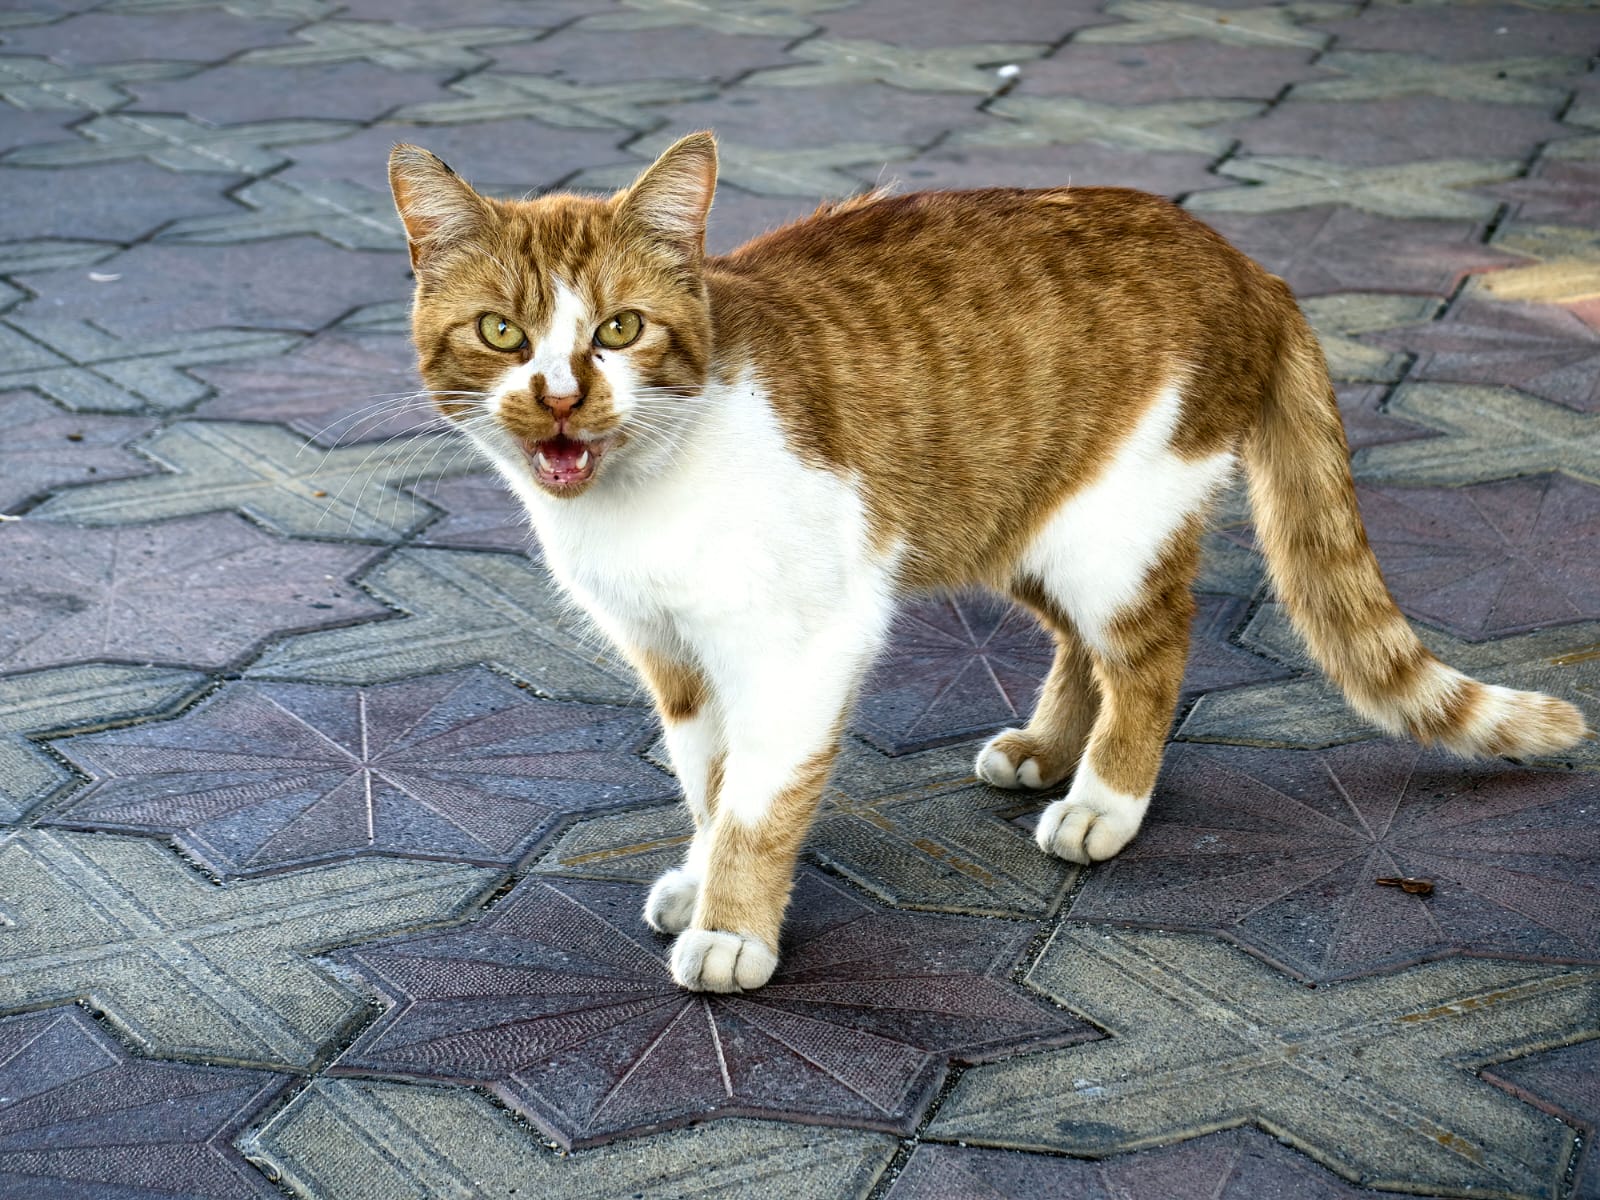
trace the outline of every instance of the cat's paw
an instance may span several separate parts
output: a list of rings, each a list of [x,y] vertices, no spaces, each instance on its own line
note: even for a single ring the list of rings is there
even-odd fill
[[[681,867],[667,871],[657,879],[646,900],[643,913],[645,921],[657,932],[673,935],[679,934],[689,926],[701,883],[696,875]]]
[[[1138,832],[1148,801],[1136,797],[1107,793],[1091,798],[1070,795],[1049,805],[1041,816],[1036,831],[1036,842],[1045,852],[1072,862],[1086,865],[1112,857],[1126,846]]]
[[[1033,741],[1025,731],[1006,728],[989,741],[979,753],[975,766],[975,774],[985,782],[999,788],[1040,790],[1052,786],[1059,781],[1060,776],[1050,777]]]
[[[778,955],[761,940],[753,936],[718,930],[689,929],[680,934],[673,946],[670,959],[671,974],[678,985],[694,991],[733,992],[758,988],[770,980],[778,961]]]

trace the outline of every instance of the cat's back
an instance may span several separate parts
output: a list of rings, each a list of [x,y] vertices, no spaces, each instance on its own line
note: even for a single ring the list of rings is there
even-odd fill
[[[910,193],[842,202],[706,263],[717,362],[730,378],[753,370],[797,454],[859,480],[887,527],[935,524],[950,531],[950,541],[993,546],[1000,525],[1041,495],[1063,496],[1090,474],[1164,388],[1184,395],[1179,448],[1203,455],[1230,441],[1256,407],[1290,298],[1287,289],[1205,226],[1165,199],[1123,188]],[[978,496],[996,528],[975,530],[969,511]]]

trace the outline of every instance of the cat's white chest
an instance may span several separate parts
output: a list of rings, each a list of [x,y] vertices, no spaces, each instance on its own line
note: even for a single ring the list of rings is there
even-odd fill
[[[602,621],[692,644],[702,643],[719,628],[770,622],[776,637],[782,627],[811,628],[858,586],[868,562],[866,521],[859,493],[836,474],[804,464],[787,448],[770,407],[751,383],[705,397],[706,411],[677,452],[671,468],[636,487],[582,496],[561,505],[542,505],[533,515],[553,574]]]

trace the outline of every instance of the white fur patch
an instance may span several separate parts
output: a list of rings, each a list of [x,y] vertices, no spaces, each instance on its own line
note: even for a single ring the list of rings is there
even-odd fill
[[[742,821],[757,822],[806,761],[833,741],[841,714],[888,628],[894,605],[894,560],[871,552],[865,506],[856,487],[832,472],[805,465],[788,448],[769,402],[753,378],[709,387],[684,410],[691,415],[671,432],[670,452],[651,455],[648,444],[621,446],[588,492],[572,500],[546,496],[528,480],[512,480],[531,515],[552,572],[609,633],[637,644],[686,655],[707,674],[725,715],[720,739],[709,731],[696,735],[728,749],[722,794],[726,810]],[[628,458],[637,455],[654,463],[650,471],[628,471]]]
[[[1019,571],[1037,577],[1069,614],[1089,646],[1104,654],[1108,627],[1117,615],[1137,598],[1148,574],[1167,542],[1191,514],[1201,511],[1234,468],[1234,455],[1223,453],[1197,460],[1185,460],[1169,449],[1183,401],[1177,388],[1168,386],[1157,395],[1135,427],[1093,481],[1073,494],[1059,507],[1027,547],[1019,563]]]
[[[579,387],[572,368],[572,356],[591,341],[590,312],[582,299],[563,282],[557,279],[553,281],[554,301],[549,319],[535,341],[530,359],[509,369],[494,388],[489,404],[490,412],[498,412],[505,396],[528,391],[536,374],[544,376],[546,394],[561,396],[575,394]]]
[[[1149,804],[1150,795],[1134,796],[1117,791],[1098,775],[1087,760],[1080,764],[1066,798],[1052,803],[1041,816],[1036,832],[1036,841],[1047,853],[1082,864],[1101,861],[1116,854],[1136,835]]]

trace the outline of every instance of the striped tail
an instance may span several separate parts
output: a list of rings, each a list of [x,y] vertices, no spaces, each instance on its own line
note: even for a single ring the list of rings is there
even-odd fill
[[[1538,756],[1569,748],[1588,733],[1583,716],[1573,705],[1543,693],[1520,691],[1475,680],[1437,660],[1418,640],[1387,590],[1360,518],[1341,420],[1320,347],[1297,311],[1286,331],[1275,375],[1258,424],[1247,439],[1245,453],[1256,526],[1273,582],[1311,653],[1358,713],[1384,730],[1442,746],[1461,756]]]

